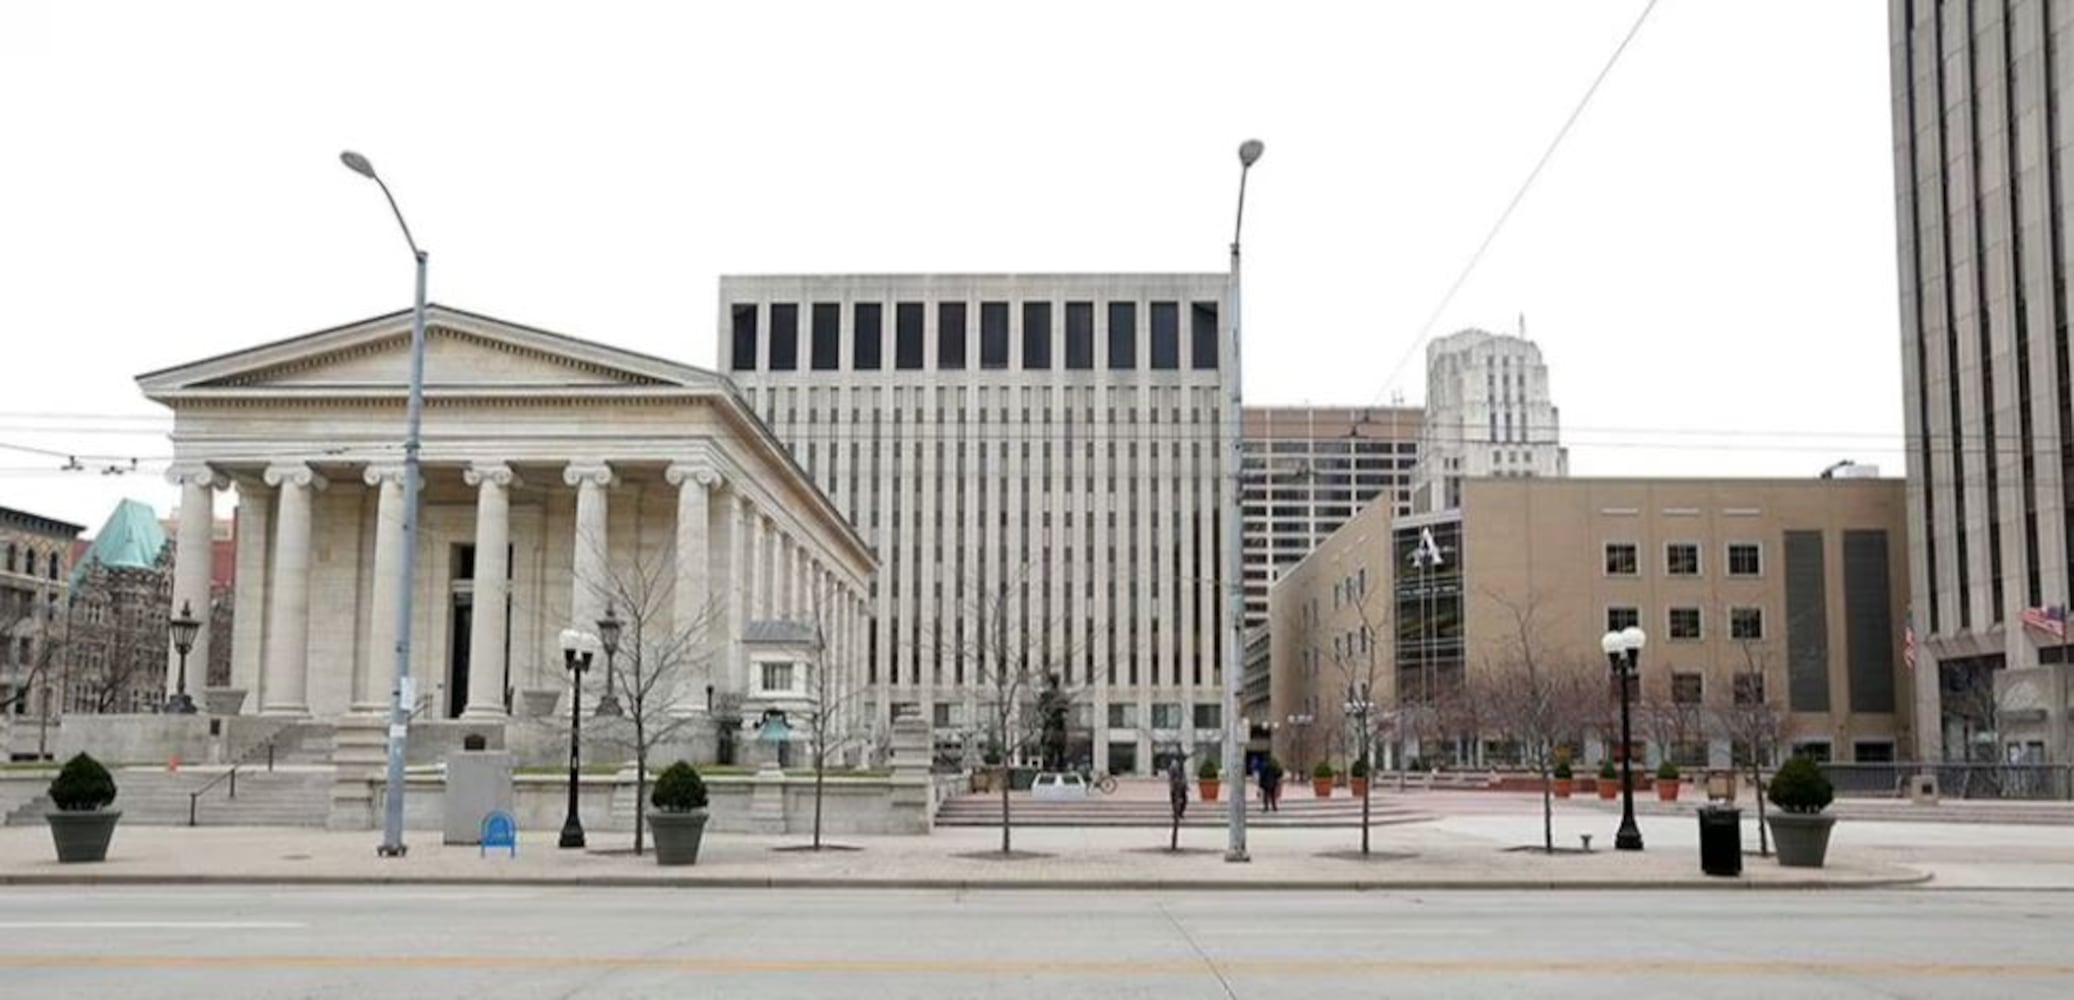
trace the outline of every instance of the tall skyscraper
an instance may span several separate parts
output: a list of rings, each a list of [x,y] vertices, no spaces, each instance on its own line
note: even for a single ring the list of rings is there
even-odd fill
[[[1014,646],[1056,673],[1074,699],[1071,754],[1116,772],[1146,772],[1174,747],[1212,747],[1219,739],[1225,613],[1220,570],[1220,431],[1228,347],[1225,274],[1155,275],[727,276],[720,285],[720,363],[802,466],[854,523],[880,557],[869,683],[877,719],[910,705],[933,722],[942,754],[976,731],[992,699],[978,661],[998,648],[984,633],[1001,616]]]
[[[2069,55],[2074,52],[2074,3],[2067,0],[1890,0],[1891,76],[1905,410],[1918,754],[1924,759],[2067,760],[2069,684],[2066,620],[2074,516],[2066,488],[2074,472],[2074,390],[2070,390],[2066,156]]]
[[[1250,628],[1266,622],[1270,584],[1361,510],[1377,500],[1390,503],[1399,515],[1411,514],[1411,478],[1417,462],[1422,410],[1402,407],[1248,407],[1244,409],[1242,484],[1243,562],[1246,590],[1246,625]]]
[[[1469,328],[1431,342],[1427,349],[1427,391],[1414,501],[1420,510],[1452,509],[1460,505],[1460,481],[1465,478],[1559,477],[1568,475],[1567,451],[1560,443],[1559,413],[1551,398],[1547,371],[1539,347],[1525,337],[1523,318],[1519,335],[1498,334]]]

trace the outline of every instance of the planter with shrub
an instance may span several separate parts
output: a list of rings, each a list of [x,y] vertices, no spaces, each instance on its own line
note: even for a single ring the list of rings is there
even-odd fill
[[[1357,759],[1351,767],[1349,773],[1351,793],[1355,798],[1363,798],[1367,796],[1369,790],[1370,772],[1370,764],[1364,759]]]
[[[63,863],[103,861],[122,812],[106,808],[117,798],[117,786],[107,769],[87,754],[79,753],[66,762],[47,790],[55,809],[46,814],[59,861]]]
[[[1574,773],[1569,758],[1565,755],[1558,758],[1553,768],[1554,797],[1567,800],[1574,792]]]
[[[648,817],[654,837],[657,865],[691,865],[696,863],[708,817],[708,794],[702,778],[688,762],[680,760],[664,770],[657,779],[650,796],[650,804],[657,810]]]
[[[1666,759],[1659,765],[1656,775],[1656,789],[1659,800],[1663,802],[1675,802],[1679,794],[1681,782],[1680,771],[1674,762]]]
[[[1214,757],[1206,757],[1199,766],[1198,771],[1199,790],[1202,801],[1207,802],[1218,801],[1220,789],[1220,764]]]
[[[1780,810],[1767,818],[1781,866],[1793,867],[1823,867],[1828,843],[1836,818],[1822,813],[1835,797],[1833,787],[1812,759],[1796,754],[1771,779],[1767,792],[1768,800]]]
[[[1598,772],[1596,788],[1599,799],[1604,800],[1612,800],[1618,792],[1619,772],[1610,758],[1602,762]]]
[[[1314,796],[1321,799],[1330,797],[1332,790],[1335,773],[1329,762],[1321,761],[1314,767],[1312,776]]]

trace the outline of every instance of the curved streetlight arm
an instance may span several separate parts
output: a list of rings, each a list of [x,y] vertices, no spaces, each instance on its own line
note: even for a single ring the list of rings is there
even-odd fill
[[[422,259],[425,253],[418,247],[394,197],[384,181],[377,175],[371,177],[377,184],[387,200],[412,252],[414,257]]]

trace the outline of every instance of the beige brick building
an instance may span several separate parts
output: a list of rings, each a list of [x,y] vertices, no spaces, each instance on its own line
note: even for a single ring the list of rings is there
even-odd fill
[[[1513,608],[1528,608],[1538,658],[1602,676],[1607,668],[1598,643],[1608,628],[1639,624],[1650,636],[1641,661],[1641,697],[1660,696],[1710,712],[1759,695],[1788,713],[1792,744],[1841,762],[1905,759],[1912,744],[1911,685],[1903,650],[1907,565],[1903,482],[1896,480],[1657,480],[1465,479],[1459,510],[1397,518],[1382,504],[1356,517],[1283,578],[1271,592],[1272,706],[1278,754],[1302,764],[1329,750],[1344,761],[1347,728],[1342,717],[1349,681],[1373,677],[1372,699],[1383,716],[1404,720],[1402,746],[1378,748],[1379,765],[1401,752],[1436,761],[1493,764],[1491,746],[1505,737],[1473,722],[1427,728],[1426,746],[1416,746],[1420,710],[1444,713],[1450,693],[1507,659],[1520,634]],[[1729,743],[1711,730],[1676,748],[1651,746],[1651,760],[1667,751],[1694,764],[1726,765]],[[1423,547],[1440,555],[1438,567],[1419,569],[1411,556]],[[1736,675],[1763,674],[1760,692]]]

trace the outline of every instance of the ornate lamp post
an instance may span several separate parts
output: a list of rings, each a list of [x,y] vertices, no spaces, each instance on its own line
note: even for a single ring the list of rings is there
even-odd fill
[[[1623,816],[1615,841],[1616,850],[1643,850],[1643,839],[1635,819],[1633,800],[1630,701],[1630,682],[1638,673],[1639,654],[1646,644],[1646,633],[1638,627],[1631,626],[1619,631],[1609,631],[1602,639],[1602,650],[1607,654],[1612,674],[1620,690],[1621,722],[1621,756]]]
[[[578,806],[578,786],[580,770],[580,721],[581,677],[589,668],[599,644],[598,636],[567,628],[560,633],[560,641],[571,680],[571,732],[567,811],[558,846],[562,848],[584,848],[585,834],[580,821]]]
[[[165,711],[170,714],[193,714],[197,711],[194,702],[187,690],[187,658],[193,647],[202,623],[193,616],[190,602],[183,601],[181,611],[168,621],[171,637],[178,656],[178,674],[176,691],[167,701]]]
[[[595,710],[598,717],[619,717],[625,714],[616,696],[616,671],[614,665],[623,623],[617,618],[613,608],[608,604],[605,616],[596,623],[596,639],[601,644],[607,660],[607,679]]]

